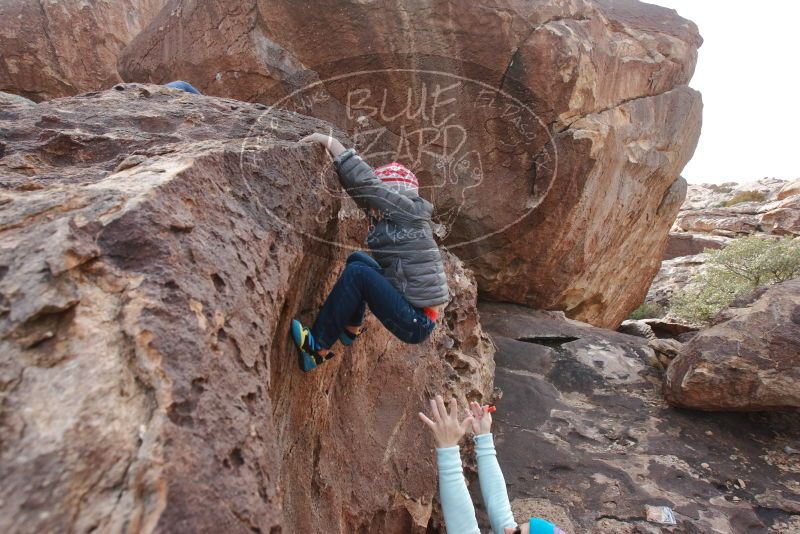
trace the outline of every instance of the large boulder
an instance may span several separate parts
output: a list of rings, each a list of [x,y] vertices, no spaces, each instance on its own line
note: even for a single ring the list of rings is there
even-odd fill
[[[609,331],[514,305],[481,303],[481,321],[497,346],[495,386],[502,392],[493,421],[499,463],[503,469],[516,519],[520,522],[533,515],[555,521],[565,532],[601,534],[714,533],[746,534],[755,532],[773,534],[796,532],[800,492],[797,482],[798,457],[787,454],[786,444],[800,444],[800,412],[764,414],[706,414],[674,409],[666,404],[658,388],[664,379],[659,365],[654,362],[653,346],[669,354],[672,350],[663,343]],[[672,507],[678,524],[672,528],[645,522],[646,505]],[[476,487],[473,493],[479,513],[484,509]]]
[[[352,135],[370,163],[399,160],[419,174],[424,193],[436,203],[440,236],[476,273],[483,297],[560,310],[594,324],[616,327],[642,299],[659,265],[668,230],[684,197],[685,183],[678,175],[692,154],[700,132],[701,96],[686,86],[692,76],[701,39],[695,26],[671,10],[634,1],[546,0],[535,2],[508,0],[453,5],[429,0],[412,3],[380,2],[209,1],[200,8],[193,1],[175,0],[122,52],[119,69],[128,80],[162,83],[173,78],[186,78],[207,93],[272,104],[330,120]]]
[[[18,94],[38,101],[76,94],[80,92],[107,88],[120,81],[116,66],[118,54],[152,19],[165,4],[167,0],[123,0],[88,2],[81,0],[37,1],[21,0],[6,0],[0,3],[0,52],[0,90]]]
[[[758,216],[761,230],[772,235],[789,236],[800,236],[800,192],[799,192],[770,203],[765,205],[762,212]],[[795,190],[790,189],[787,193],[791,193]]]
[[[664,385],[664,394],[672,405],[704,410],[760,410],[800,406],[800,279],[778,284],[735,302],[718,316],[715,325],[702,331],[681,349],[679,356],[670,365]]]
[[[304,133],[330,127],[321,121],[283,111],[276,114],[275,129],[257,145],[243,143],[264,106],[194,95],[162,87],[127,84],[110,91],[30,105],[9,105],[0,109],[6,151],[0,162],[0,383],[0,532],[425,532],[433,510],[436,487],[431,436],[415,416],[430,395],[445,391],[462,398],[483,399],[491,392],[493,348],[478,325],[475,280],[454,255],[444,255],[453,298],[431,340],[415,347],[399,343],[371,315],[363,338],[312,374],[301,373],[288,331],[293,316],[310,321],[340,271],[346,253],[361,243],[366,226],[338,185],[328,157],[320,147],[296,142]]]

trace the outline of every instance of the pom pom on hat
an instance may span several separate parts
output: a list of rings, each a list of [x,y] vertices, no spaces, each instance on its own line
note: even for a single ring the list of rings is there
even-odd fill
[[[401,164],[397,162],[392,162],[375,169],[375,175],[383,182],[391,185],[396,189],[400,191],[408,191],[418,195],[419,184],[416,176],[411,171]]]

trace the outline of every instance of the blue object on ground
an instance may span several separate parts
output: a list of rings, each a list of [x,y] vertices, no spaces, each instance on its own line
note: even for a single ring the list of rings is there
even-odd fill
[[[171,82],[164,85],[167,87],[178,89],[194,94],[201,95],[202,93],[193,86],[187,82],[179,80]]]

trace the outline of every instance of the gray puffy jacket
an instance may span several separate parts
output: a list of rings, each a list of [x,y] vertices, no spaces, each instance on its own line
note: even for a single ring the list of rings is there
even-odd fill
[[[409,303],[419,308],[430,307],[445,303],[449,300],[449,292],[440,251],[433,237],[431,222],[433,207],[431,203],[411,192],[399,192],[385,185],[374,173],[373,169],[351,148],[338,156],[333,162],[344,188],[360,207],[366,210],[373,209],[382,215],[368,235],[367,243],[374,258],[384,270],[384,275]]]

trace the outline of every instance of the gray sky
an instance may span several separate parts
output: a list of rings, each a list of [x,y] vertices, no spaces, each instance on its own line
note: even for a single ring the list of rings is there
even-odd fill
[[[800,137],[797,130],[800,125],[800,80],[798,54],[800,50],[800,31],[796,22],[800,17],[800,3],[795,0],[759,0],[755,2],[740,0],[648,0],[652,3],[676,9],[680,15],[696,22],[705,41],[699,51],[698,66],[690,85],[703,93],[704,108],[702,134],[695,154],[682,174],[691,183],[757,180],[764,177],[791,179],[800,178]]]

